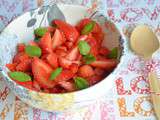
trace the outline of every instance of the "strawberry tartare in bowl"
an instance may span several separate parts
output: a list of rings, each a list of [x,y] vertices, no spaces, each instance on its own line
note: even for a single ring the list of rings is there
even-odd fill
[[[24,102],[34,107],[48,111],[53,111],[58,112],[68,110],[73,110],[90,104],[107,93],[112,88],[116,74],[116,72],[121,64],[120,59],[123,53],[123,41],[120,33],[112,22],[98,12],[90,12],[86,7],[73,5],[55,4],[54,5],[46,6],[28,12],[19,17],[9,24],[3,31],[0,36],[0,71],[8,87]]]

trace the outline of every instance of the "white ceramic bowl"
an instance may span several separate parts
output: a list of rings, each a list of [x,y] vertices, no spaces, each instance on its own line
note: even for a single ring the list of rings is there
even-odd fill
[[[57,14],[57,10],[59,13],[59,10],[64,14],[66,21],[74,25],[83,18],[89,15],[87,8],[81,6],[69,5],[59,4],[57,5],[52,5],[41,8],[36,9],[32,11],[26,13],[22,15],[10,23],[3,31],[0,36],[0,63],[1,67],[0,71],[2,72],[4,80],[8,86],[15,94],[17,96],[23,101],[28,104],[34,107],[49,111],[53,111],[57,112],[67,110],[72,110],[88,105],[97,99],[105,94],[112,88],[117,69],[117,68],[109,75],[105,79],[93,86],[83,90],[70,93],[60,94],[51,94],[36,92],[25,88],[17,84],[12,80],[11,80],[7,74],[8,70],[5,66],[5,64],[10,63],[12,59],[16,52],[17,43],[26,42],[33,39],[33,33],[34,29],[38,27],[41,23],[41,26],[47,26],[51,19],[61,17],[61,14]],[[114,24],[106,18],[98,13],[92,17],[101,24],[105,33],[105,39],[103,45],[111,49],[114,47],[119,47],[120,54],[123,47],[123,41],[119,32],[116,28]]]

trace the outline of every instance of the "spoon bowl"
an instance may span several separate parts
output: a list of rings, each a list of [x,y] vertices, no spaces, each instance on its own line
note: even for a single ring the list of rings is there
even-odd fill
[[[136,54],[144,57],[145,58],[151,58],[151,56],[159,47],[159,42],[156,36],[150,28],[146,25],[140,25],[136,27],[133,31],[130,38],[130,44],[131,48]]]

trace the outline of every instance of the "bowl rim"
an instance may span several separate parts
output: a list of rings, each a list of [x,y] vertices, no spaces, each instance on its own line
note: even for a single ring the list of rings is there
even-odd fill
[[[86,93],[86,91],[96,88],[96,86],[98,86],[103,83],[103,81],[107,80],[107,79],[112,77],[112,74],[116,73],[118,69],[122,64],[122,60],[125,53],[125,47],[126,47],[124,43],[125,43],[124,38],[125,38],[122,32],[118,28],[116,24],[109,18],[105,15],[104,15],[108,20],[108,21],[112,23],[119,34],[120,36],[119,40],[120,38],[123,41],[122,46],[121,54],[118,60],[119,61],[117,65],[111,73],[102,80],[95,84],[85,89],[75,91],[71,92],[61,93],[48,93],[36,91],[29,89],[18,84],[7,75],[8,74],[3,71],[3,66],[1,67],[0,65],[0,73],[2,73],[2,77],[5,77],[10,81],[15,84],[16,84],[17,89],[18,88],[23,88],[24,90],[28,90],[30,92],[41,94],[51,95],[55,95],[59,96],[63,95],[76,94]],[[16,18],[3,28],[0,34],[0,37],[2,33],[5,32],[6,28],[8,28],[9,25],[20,17],[26,14],[39,9],[43,7],[45,6],[43,6],[41,6],[36,8],[25,12],[16,17]],[[50,4],[52,5],[55,4],[59,6],[64,6],[77,7],[82,9],[86,9],[86,10],[90,7],[79,5],[68,4],[60,3],[52,3],[54,4]],[[7,82],[7,80],[3,80],[6,82]],[[46,5],[46,6],[50,6],[51,5]],[[98,9],[97,11],[99,12]],[[103,15],[102,12],[101,14]],[[113,85],[113,82],[112,83]]]

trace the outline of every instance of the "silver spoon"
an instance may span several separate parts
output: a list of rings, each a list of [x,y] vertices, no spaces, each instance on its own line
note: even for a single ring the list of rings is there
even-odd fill
[[[152,58],[152,54],[158,49],[159,49],[159,42],[156,36],[150,28],[146,25],[138,25],[133,31],[130,38],[130,44],[131,48],[136,54],[141,56],[144,57],[145,60],[148,60]],[[154,94],[151,94],[152,99],[154,107],[154,109],[156,113],[158,119],[160,120],[160,96],[159,96],[155,93],[160,93],[160,79],[159,81],[155,72],[151,72],[150,74],[149,72],[149,81],[151,92],[152,90]]]

